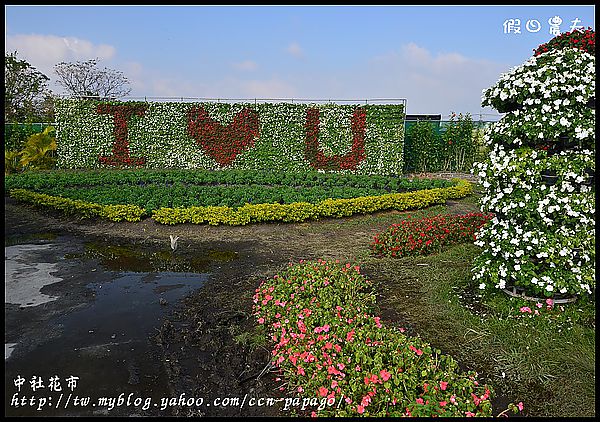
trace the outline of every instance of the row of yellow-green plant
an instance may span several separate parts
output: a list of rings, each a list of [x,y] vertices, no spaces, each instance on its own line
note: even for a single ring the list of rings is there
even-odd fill
[[[91,218],[98,217],[118,222],[121,221],[128,221],[133,222],[140,221],[146,213],[145,209],[132,205],[104,205],[66,198],[56,196],[52,196],[23,189],[14,189],[10,191],[10,196],[19,201],[32,204],[44,208],[48,208],[60,211],[68,215],[74,215],[83,218]]]
[[[456,179],[456,185],[448,188],[439,188],[403,193],[396,193],[373,196],[344,199],[328,199],[316,204],[304,202],[299,202],[288,204],[247,204],[234,210],[229,207],[212,207],[162,208],[153,212],[152,216],[158,223],[169,224],[188,223],[217,225],[221,224],[234,225],[242,225],[250,223],[279,221],[288,222],[298,222],[315,219],[332,217],[336,218],[385,210],[400,210],[417,209],[441,203],[450,198],[462,198],[472,192],[472,186],[469,182]]]
[[[455,185],[447,188],[439,188],[410,192],[344,199],[328,199],[316,204],[301,202],[286,204],[247,204],[236,209],[223,206],[215,206],[180,208],[163,208],[153,211],[152,218],[159,223],[172,225],[181,223],[243,225],[250,223],[279,221],[288,222],[298,222],[330,217],[343,217],[386,210],[403,210],[424,208],[431,205],[443,203],[447,199],[463,198],[472,192],[472,186],[467,180],[453,179]],[[148,213],[145,209],[132,205],[104,205],[43,194],[21,189],[11,189],[10,196],[20,201],[43,207],[59,210],[71,215],[76,215],[82,218],[102,217],[114,221],[139,221]]]

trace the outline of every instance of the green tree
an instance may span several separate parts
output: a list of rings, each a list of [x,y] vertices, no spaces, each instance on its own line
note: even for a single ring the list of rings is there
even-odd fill
[[[10,53],[5,53],[5,122],[10,123],[41,120],[43,121],[52,120],[52,95],[47,86],[49,78],[38,70],[25,60],[20,60],[17,56],[17,51]]]

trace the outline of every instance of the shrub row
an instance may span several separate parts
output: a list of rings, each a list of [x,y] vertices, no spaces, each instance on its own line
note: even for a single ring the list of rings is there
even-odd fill
[[[479,149],[479,140],[474,135],[474,124],[470,115],[453,114],[449,122],[421,120],[409,126],[405,138],[405,172],[470,171]]]
[[[192,171],[181,171],[159,173],[143,171],[108,172],[107,180],[102,179],[97,174],[75,173],[71,182],[64,173],[57,177],[50,173],[32,173],[6,178],[5,191],[16,188],[38,191],[45,194],[107,205],[116,204],[132,204],[144,208],[149,212],[162,207],[225,206],[236,208],[248,203],[287,203],[302,202],[317,203],[328,198],[337,199],[379,195],[391,192],[411,191],[430,188],[447,187],[452,185],[450,181],[429,179],[413,180],[378,176],[378,180],[368,181],[346,176],[313,179],[310,175],[295,175],[282,179],[282,184],[264,185],[252,183],[245,173],[238,171],[232,177],[226,172],[204,178],[195,178]],[[258,181],[273,181],[263,172],[259,174]],[[139,179],[131,179],[132,173],[141,173]],[[318,181],[324,181],[323,185],[317,185]],[[343,185],[344,180],[350,184]],[[196,185],[203,180],[204,184]]]
[[[14,189],[10,191],[10,196],[19,201],[32,204],[35,206],[57,210],[63,212],[68,215],[74,215],[84,219],[98,217],[107,219],[113,221],[127,221],[134,222],[139,221],[146,215],[146,211],[142,208],[132,205],[103,205],[65,198],[53,196],[29,191],[22,189]]]
[[[472,193],[472,185],[465,180],[453,179],[455,185],[447,188],[438,188],[413,192],[389,194],[377,196],[342,199],[327,199],[316,204],[301,202],[286,204],[247,204],[236,209],[225,206],[215,206],[180,208],[161,208],[152,212],[152,218],[159,223],[172,225],[182,223],[244,225],[249,223],[278,221],[289,222],[298,222],[326,217],[344,217],[352,215],[392,209],[399,210],[416,209],[442,203],[447,199],[461,198]],[[11,197],[23,202],[59,210],[86,218],[97,216],[116,221],[138,221],[148,212],[143,208],[133,205],[104,205],[43,194],[21,189],[12,189],[9,193]]]
[[[346,187],[387,190],[396,192],[450,186],[449,181],[438,179],[410,179],[393,176],[344,174],[336,173],[322,173],[314,171],[304,172],[290,172],[234,169],[219,171],[180,169],[157,170],[151,169],[140,169],[106,170],[88,170],[84,171],[64,170],[48,172],[32,172],[7,176],[5,180],[5,192],[13,188],[34,189],[55,188],[62,187],[164,184],[205,185],[242,185],[251,184],[272,186],[309,187]]]
[[[384,326],[379,317],[372,315],[375,299],[370,282],[360,271],[360,267],[331,261],[320,260],[292,265],[283,273],[260,283],[253,298],[253,310],[259,324],[265,325],[273,344],[272,363],[278,367],[289,392],[303,399],[318,398],[327,401],[328,406],[322,406],[312,411],[312,416],[413,416],[417,417],[448,416],[491,416],[492,407],[490,401],[493,390],[485,385],[479,385],[474,372],[462,373],[456,361],[450,356],[442,354],[418,337],[409,337],[403,334],[403,329]]]
[[[417,209],[442,203],[447,199],[464,197],[472,193],[472,186],[468,181],[455,179],[456,185],[448,188],[439,188],[403,193],[395,193],[376,196],[345,199],[328,199],[316,204],[302,202],[287,204],[247,204],[234,210],[229,207],[200,207],[178,208],[163,208],[156,210],[152,213],[152,218],[161,224],[171,224],[188,223],[217,225],[221,224],[234,225],[242,225],[250,223],[279,221],[288,222],[299,222],[307,220],[331,217],[343,217],[386,210],[400,210]]]

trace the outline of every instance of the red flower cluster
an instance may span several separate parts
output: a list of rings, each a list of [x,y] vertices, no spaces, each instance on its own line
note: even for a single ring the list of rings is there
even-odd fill
[[[424,255],[441,250],[442,246],[475,240],[475,232],[494,216],[492,214],[470,213],[463,215],[455,215],[451,214],[435,216],[418,220],[407,219],[398,224],[394,224],[389,228],[375,237],[371,247],[372,252],[380,256],[385,256],[399,257],[413,255]]]
[[[595,32],[589,26],[588,29],[583,31],[581,30],[575,30],[571,32],[566,32],[555,37],[548,42],[540,45],[534,50],[534,56],[537,56],[548,51],[557,50],[565,48],[574,48],[582,50],[590,54],[595,55]]]
[[[326,156],[320,149],[318,137],[319,133],[319,110],[315,108],[308,108],[307,113],[305,126],[306,130],[306,142],[305,157],[310,163],[312,167],[316,169],[333,170],[356,169],[357,165],[365,158],[365,139],[366,113],[363,108],[356,108],[351,119],[351,128],[353,136],[353,142],[351,151],[343,155]]]
[[[99,161],[103,164],[115,166],[144,166],[146,159],[145,157],[135,158],[130,156],[128,137],[128,123],[132,115],[143,116],[148,106],[144,104],[110,105],[112,104],[99,104],[97,107],[97,114],[110,114],[114,116],[114,142],[111,156],[100,156]]]
[[[201,107],[195,107],[188,111],[188,133],[201,147],[205,153],[214,159],[222,167],[231,164],[240,153],[253,146],[256,138],[259,136],[259,118],[256,111],[246,108],[236,115],[232,123],[225,126],[209,117],[208,112]]]

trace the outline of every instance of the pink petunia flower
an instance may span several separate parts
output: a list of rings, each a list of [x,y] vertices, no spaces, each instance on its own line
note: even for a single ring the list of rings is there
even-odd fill
[[[530,313],[532,313],[531,309],[529,307],[525,306],[524,306],[520,308],[520,312],[525,313],[525,312]]]
[[[442,391],[446,390],[448,383],[449,382],[441,381],[440,383],[440,387]]]

